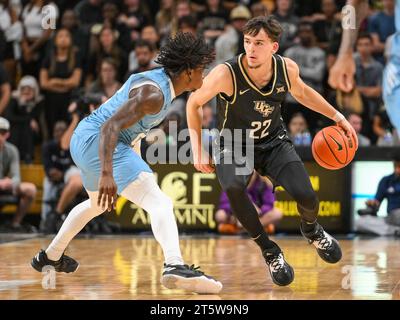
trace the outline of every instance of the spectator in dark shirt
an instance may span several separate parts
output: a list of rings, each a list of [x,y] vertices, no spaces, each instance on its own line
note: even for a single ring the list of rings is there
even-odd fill
[[[276,10],[272,13],[277,19],[280,24],[281,24],[283,31],[279,44],[279,48],[278,53],[283,53],[287,49],[294,45],[294,41],[296,37],[297,33],[298,24],[300,20],[293,12],[293,0],[276,0]]]
[[[2,64],[0,64],[0,114],[1,116],[9,103],[11,94],[11,87],[5,70]]]
[[[397,219],[399,221],[398,225],[400,226],[400,155],[396,155],[393,162],[394,168],[394,172],[390,175],[383,177],[379,183],[377,191],[374,199],[366,201],[368,205],[379,207],[383,200],[387,198],[387,213],[390,217],[390,215],[395,214],[398,216]]]
[[[130,34],[131,41],[138,40],[141,29],[145,26],[153,22],[147,5],[147,1],[133,0],[124,0],[122,9],[118,19],[120,23],[124,24]]]
[[[223,7],[223,0],[207,0],[206,6],[206,10],[199,14],[200,27],[200,31],[208,43],[213,45],[218,37],[224,32],[225,26],[228,23],[229,15],[228,11]]]
[[[80,171],[74,164],[69,151],[69,145],[64,142],[62,138],[67,129],[66,123],[59,121],[54,125],[54,139],[46,143],[43,147],[43,162],[46,175],[44,180],[43,189],[43,197],[41,229],[50,233],[55,231],[56,224],[64,212],[74,199],[83,189],[82,181],[80,175]]]
[[[118,64],[118,72],[117,77],[119,81],[123,80],[127,70],[128,70],[128,60],[127,55],[124,50],[120,48],[117,42],[118,34],[115,30],[109,27],[103,27],[100,32],[95,38],[94,45],[90,54],[90,59],[88,69],[88,74],[86,77],[85,83],[88,85],[97,77],[100,70],[100,66],[103,59],[107,57],[113,58]]]
[[[40,95],[38,83],[34,77],[29,75],[23,77],[18,84],[18,88],[13,94],[13,96],[5,112],[5,117],[11,122],[10,137],[9,141],[17,147],[19,151],[21,160],[26,163],[30,163],[33,161],[35,144],[40,142],[41,134],[41,117],[44,107],[43,97]]]
[[[72,42],[71,33],[66,29],[58,29],[54,39],[54,43],[52,48],[44,60],[42,66],[40,73],[40,86],[45,92],[45,114],[48,136],[52,138],[52,129],[55,122],[59,120],[64,121],[68,121],[68,106],[71,100],[72,92],[80,85],[82,71],[80,57]]]
[[[361,217],[356,220],[356,230],[381,235],[387,235],[400,234],[400,156],[398,150],[393,158],[394,172],[389,175],[384,177],[380,180],[376,194],[374,198],[367,201],[365,201],[370,210],[359,210],[359,215],[363,212]],[[383,199],[387,199],[387,217],[384,218],[376,216]]]
[[[82,1],[76,5],[75,9],[74,9],[79,20],[83,27],[87,28],[88,31],[90,27],[91,26],[96,23],[101,23],[102,21],[102,0],[84,0]]]
[[[340,44],[342,31],[341,20],[336,17],[338,12],[337,7],[335,0],[322,0],[321,7],[322,14],[316,14],[314,20],[313,25],[317,40],[317,45],[327,53],[335,56],[338,52]]]
[[[72,36],[73,43],[78,52],[81,59],[82,66],[83,72],[87,70],[88,57],[89,49],[89,31],[81,26],[76,14],[73,10],[69,9],[64,12],[62,16],[61,23],[61,27],[69,30]]]

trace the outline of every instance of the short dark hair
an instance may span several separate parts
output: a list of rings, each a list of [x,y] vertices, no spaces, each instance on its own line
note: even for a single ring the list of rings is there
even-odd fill
[[[266,32],[270,39],[274,41],[274,42],[278,42],[283,31],[281,26],[277,19],[274,16],[270,15],[268,16],[261,16],[250,19],[246,24],[243,29],[243,33],[252,36],[256,36],[262,28]]]
[[[359,115],[361,114],[354,111],[346,111],[342,113],[344,114],[344,115],[347,120],[350,120],[348,119],[352,116],[356,116],[362,119],[361,115]]]
[[[145,40],[140,39],[136,42],[135,47],[135,48],[142,47],[147,47],[150,51],[154,51],[154,49],[153,45],[149,42]]]
[[[203,38],[194,36],[190,33],[186,33],[178,32],[174,38],[169,37],[165,45],[160,48],[160,52],[156,61],[159,64],[163,66],[169,75],[175,76],[186,70],[190,69],[203,68],[213,62],[214,58],[214,54],[212,48],[206,44]]]
[[[373,41],[372,38],[371,34],[367,32],[362,32],[358,35],[357,39],[357,42],[362,39],[368,39],[372,42]]]
[[[392,155],[392,158],[394,162],[400,162],[400,151],[396,150],[398,151],[394,151]]]
[[[298,25],[298,30],[300,30],[300,28],[308,28],[312,30],[314,32],[313,24],[311,22],[307,21],[301,21]]]
[[[182,16],[182,17],[178,19],[178,27],[180,30],[183,26],[187,26],[192,28],[196,30],[197,28],[198,22],[195,16],[191,15],[186,15],[188,16]]]

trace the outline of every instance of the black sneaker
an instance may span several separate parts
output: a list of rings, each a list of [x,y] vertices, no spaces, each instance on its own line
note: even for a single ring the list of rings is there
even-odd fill
[[[216,294],[220,292],[222,288],[222,284],[218,281],[200,271],[199,267],[184,265],[178,265],[164,264],[163,273],[162,272],[161,282],[166,288],[171,289],[182,289],[193,292],[207,294]]]
[[[317,223],[314,231],[307,233],[303,231],[301,225],[300,228],[301,232],[304,237],[308,240],[309,244],[313,244],[316,248],[318,254],[325,262],[330,263],[337,263],[341,259],[342,255],[341,249],[338,241],[331,236],[323,230],[322,226]]]
[[[263,251],[263,256],[268,266],[269,272],[271,276],[273,282],[277,285],[282,286],[286,286],[290,284],[294,279],[294,271],[292,267],[285,261],[283,253],[277,245],[276,247],[270,250],[268,249]]]
[[[55,261],[48,259],[46,252],[42,250],[31,260],[31,265],[37,272],[42,272],[43,267],[49,265],[53,267],[57,273],[58,272],[70,273],[74,272],[78,269],[79,265],[77,261],[70,257],[63,254],[59,260]]]

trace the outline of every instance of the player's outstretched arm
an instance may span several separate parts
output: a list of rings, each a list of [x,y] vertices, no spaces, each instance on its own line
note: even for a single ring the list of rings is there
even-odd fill
[[[368,13],[368,0],[347,0],[347,5],[351,6],[343,18],[344,21],[343,26],[342,38],[338,56],[336,61],[330,70],[328,82],[331,87],[345,92],[349,92],[353,89],[354,85],[355,63],[353,57],[354,46],[358,35],[358,31],[361,23],[366,17]]]
[[[99,182],[99,186],[98,205],[103,208],[107,207],[108,211],[111,211],[114,202],[116,198],[117,187],[113,178],[112,161],[113,154],[117,143],[120,131],[129,127],[136,123],[147,114],[155,114],[159,112],[163,104],[163,95],[160,89],[152,85],[145,85],[130,91],[129,98],[123,106],[119,108],[117,112],[108,120],[102,126],[101,131],[99,153],[101,164],[101,176]]]
[[[204,79],[202,87],[190,95],[187,104],[187,117],[188,127],[190,131],[190,137],[192,148],[195,168],[200,171],[206,173],[210,173],[215,170],[212,164],[210,157],[207,152],[203,150],[202,143],[202,137],[201,133],[202,125],[202,106],[212,99],[214,97],[221,92],[231,95],[233,86],[229,69],[225,64],[220,64],[213,69]]]
[[[289,58],[285,58],[286,63],[289,77],[289,80],[291,85],[290,92],[295,99],[301,104],[307,107],[312,110],[317,112],[325,116],[334,121],[341,127],[342,127],[348,136],[352,135],[358,148],[358,141],[356,132],[343,115],[339,112],[322,97],[319,93],[309,86],[304,83],[299,74],[299,68],[295,62]]]

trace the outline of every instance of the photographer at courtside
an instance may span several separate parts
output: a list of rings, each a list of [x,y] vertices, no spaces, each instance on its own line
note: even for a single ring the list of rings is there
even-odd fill
[[[394,172],[387,176],[385,176],[380,180],[376,194],[374,198],[366,201],[367,208],[365,209],[357,210],[360,216],[356,222],[356,227],[357,231],[367,232],[379,235],[400,235],[400,152],[398,151],[393,155]],[[386,197],[387,201],[387,217],[383,218],[377,217],[377,213],[382,202]]]

